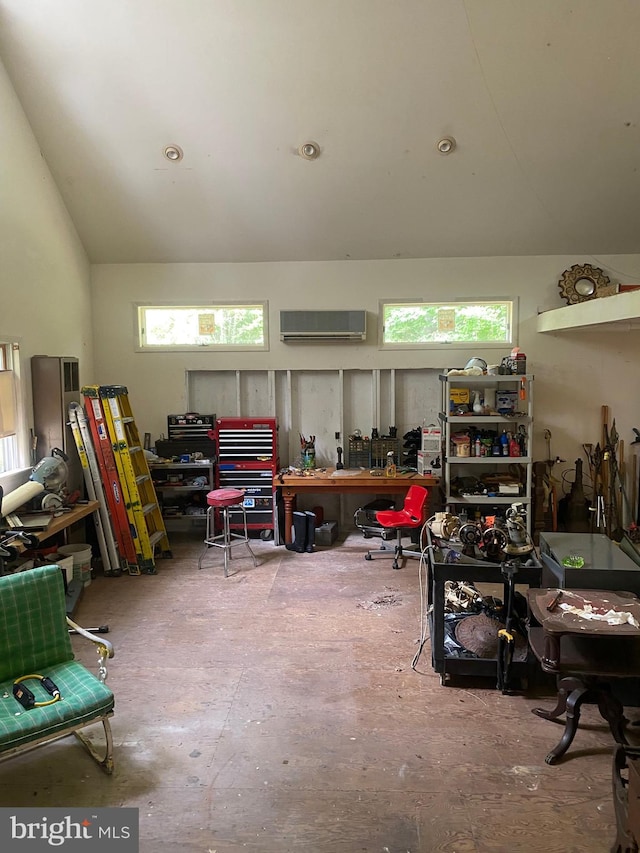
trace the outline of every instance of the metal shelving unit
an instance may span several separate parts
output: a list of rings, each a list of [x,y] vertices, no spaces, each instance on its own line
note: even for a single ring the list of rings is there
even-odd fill
[[[212,462],[194,461],[189,463],[149,462],[149,468],[152,476],[154,487],[159,499],[165,524],[181,522],[183,527],[186,521],[204,525],[207,507],[206,494],[214,488],[214,467]],[[202,511],[189,512],[189,506]]]
[[[522,503],[526,509],[527,529],[530,535],[532,522],[533,466],[531,454],[533,435],[533,374],[512,375],[452,376],[441,374],[442,405],[439,417],[442,424],[443,446],[442,450],[444,502],[448,511],[457,516],[463,508],[470,512],[486,512],[489,507],[506,508],[514,502]],[[516,432],[523,426],[527,455],[517,457],[505,456],[452,456],[452,433],[471,429]],[[514,464],[524,467],[524,481],[519,495],[500,495],[460,494],[452,490],[452,482],[456,476],[472,476],[481,478],[483,473],[507,473]],[[516,391],[515,413],[511,414],[501,414],[496,411],[489,414],[477,414],[471,411],[463,414],[451,414],[450,409],[451,391],[457,388],[470,390],[471,394],[487,389],[496,394],[503,390]]]

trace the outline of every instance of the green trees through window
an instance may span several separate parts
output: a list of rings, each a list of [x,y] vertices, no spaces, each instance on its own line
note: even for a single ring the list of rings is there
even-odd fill
[[[246,349],[266,349],[266,319],[267,303],[251,304],[234,304],[224,305],[180,306],[138,306],[139,345],[143,349],[177,349],[230,347]]]
[[[399,303],[383,302],[381,306],[383,328],[382,345],[425,345],[441,343],[458,344],[478,343],[504,346],[512,343],[514,319],[513,301],[462,302],[444,303]]]
[[[444,344],[464,346],[471,344],[489,346],[511,346],[515,344],[516,300],[485,299],[476,301],[454,300],[447,302],[404,302],[380,301],[381,347],[420,349]],[[224,303],[196,305],[137,305],[138,349],[142,351],[157,351],[209,349],[268,350],[268,302],[255,303]]]

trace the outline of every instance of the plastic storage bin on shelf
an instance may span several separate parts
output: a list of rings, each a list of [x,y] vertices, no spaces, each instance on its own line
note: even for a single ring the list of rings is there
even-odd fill
[[[353,436],[348,439],[347,452],[347,468],[371,468],[371,441],[358,436]]]

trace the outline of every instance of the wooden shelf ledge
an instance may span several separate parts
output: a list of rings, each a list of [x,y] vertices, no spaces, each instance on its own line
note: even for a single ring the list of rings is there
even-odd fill
[[[548,332],[586,328],[600,327],[604,329],[611,328],[617,331],[636,329],[640,328],[640,290],[621,293],[543,312],[537,316],[537,332]]]

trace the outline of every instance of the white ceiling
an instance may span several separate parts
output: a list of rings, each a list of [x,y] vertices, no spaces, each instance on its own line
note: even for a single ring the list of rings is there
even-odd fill
[[[639,252],[640,188],[640,2],[631,0],[258,0],[0,0],[0,54],[92,262],[206,262],[560,254],[590,255]],[[317,141],[323,153],[314,163],[304,160],[296,151],[307,140]],[[437,153],[436,140],[452,134],[458,146],[448,157]],[[184,160],[171,164],[162,155],[170,142],[183,147]]]

